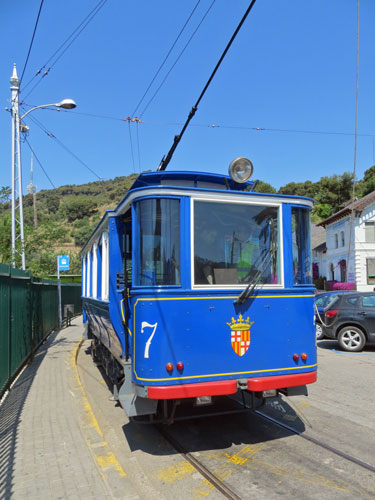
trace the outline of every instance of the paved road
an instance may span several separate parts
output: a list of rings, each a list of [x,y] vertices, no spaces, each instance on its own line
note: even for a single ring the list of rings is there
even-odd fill
[[[375,474],[365,470],[263,420],[255,415],[228,416],[175,424],[170,429],[173,434],[186,448],[237,491],[241,498],[309,498],[375,498]],[[321,341],[318,348],[319,364],[318,382],[310,388],[310,398],[299,397],[272,400],[265,410],[278,419],[326,442],[375,466],[374,400],[373,391],[368,382],[375,369],[375,350],[368,349],[361,355],[349,355],[331,350],[337,346],[334,342]],[[111,435],[110,443],[132,482],[134,490],[142,498],[178,498],[182,499],[223,498],[185,460],[166,444],[154,428],[129,423],[122,409],[109,400],[109,393],[100,370],[94,368],[87,349],[81,351],[78,360],[79,371],[93,410],[104,429],[104,435]]]
[[[88,340],[78,349],[83,329],[81,320],[75,320],[72,326],[50,336],[33,361],[18,379],[0,406],[0,499],[111,499],[183,499],[224,498],[160,436],[156,428],[129,423],[123,410],[112,400],[102,372],[92,363]],[[168,428],[189,451],[229,485],[244,499],[277,499],[281,497],[300,499],[375,498],[375,474],[335,456],[268,422],[255,414],[211,418],[176,424]],[[348,354],[335,351],[336,345],[333,341],[321,341],[318,348],[319,364],[318,382],[310,388],[309,398],[271,399],[265,411],[291,425],[375,466],[375,400],[372,380],[375,372],[375,349],[368,348],[361,354]]]

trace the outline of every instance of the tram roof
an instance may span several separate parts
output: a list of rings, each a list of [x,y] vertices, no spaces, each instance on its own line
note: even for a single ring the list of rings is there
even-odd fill
[[[162,186],[173,186],[195,188],[222,189],[225,190],[242,191],[254,185],[254,181],[250,181],[240,184],[234,182],[230,176],[203,172],[177,171],[164,172],[148,172],[140,174],[129,190],[131,190],[143,187]]]

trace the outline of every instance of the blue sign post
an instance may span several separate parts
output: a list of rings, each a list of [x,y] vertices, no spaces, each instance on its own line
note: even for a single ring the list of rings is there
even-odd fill
[[[69,256],[65,255],[61,256],[58,256],[58,271],[67,271],[70,269],[69,264]]]
[[[69,271],[70,268],[69,263],[69,256],[65,255],[63,256],[57,256],[57,269],[58,291],[58,306],[59,312],[58,310],[59,318],[59,329],[61,329],[62,323],[62,313],[61,294],[61,290],[60,271]]]

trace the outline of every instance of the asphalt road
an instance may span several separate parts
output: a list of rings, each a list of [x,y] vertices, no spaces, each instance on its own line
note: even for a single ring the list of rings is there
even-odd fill
[[[219,477],[243,499],[277,499],[281,497],[300,499],[375,498],[375,474],[303,439],[299,436],[267,421],[257,414],[249,414],[215,417],[176,423],[167,429],[191,453]],[[317,383],[309,387],[309,397],[279,398],[269,400],[264,412],[294,428],[375,466],[375,401],[373,380],[375,372],[375,349],[368,348],[361,354],[348,354],[339,352],[336,342],[324,340],[318,343],[319,370]],[[89,402],[107,443],[125,472],[129,487],[125,491],[117,492],[116,497],[148,499],[215,499],[224,497],[166,442],[155,427],[130,423],[121,407],[109,399],[111,395],[102,374],[92,361],[86,340],[78,356],[78,369]]]

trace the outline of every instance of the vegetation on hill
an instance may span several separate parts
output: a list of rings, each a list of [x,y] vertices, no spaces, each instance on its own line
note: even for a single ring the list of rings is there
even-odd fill
[[[33,194],[28,194],[23,198],[26,265],[33,275],[45,277],[56,274],[57,255],[70,255],[70,270],[67,274],[81,274],[80,249],[106,210],[114,208],[126,193],[136,178],[136,175],[120,177],[106,181],[99,181],[81,185],[66,185],[55,189],[39,191],[36,196],[37,202],[37,227],[34,226]],[[10,200],[11,190],[7,187],[1,187],[0,192],[0,263],[11,263],[11,227]]]
[[[56,189],[39,191],[36,196],[37,200],[37,227],[34,227],[33,194],[24,195],[25,248],[27,268],[36,276],[46,277],[56,274],[56,263],[57,255],[70,255],[71,268],[68,274],[81,274],[80,249],[106,210],[114,208],[124,196],[136,178],[134,174],[105,181],[99,181],[81,185],[66,185]],[[353,187],[353,175],[347,172],[341,175],[323,177],[317,182],[306,181],[301,183],[291,182],[277,190],[271,185],[262,181],[257,182],[255,192],[303,195],[312,198],[316,201],[311,218],[316,223],[339,210],[342,205],[351,199]],[[10,187],[0,187],[0,263],[11,263],[11,248]],[[361,197],[375,190],[375,166],[371,166],[365,173],[363,178],[355,185],[355,196]]]

